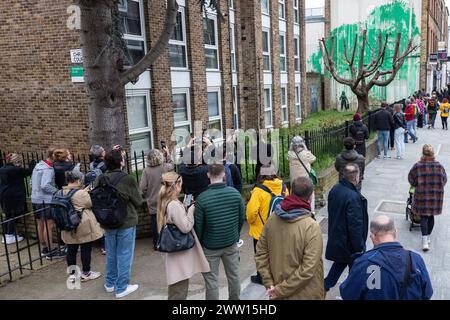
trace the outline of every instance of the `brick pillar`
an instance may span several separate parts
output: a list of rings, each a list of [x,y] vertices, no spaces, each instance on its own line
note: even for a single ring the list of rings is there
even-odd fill
[[[272,99],[273,121],[273,126],[277,128],[281,127],[281,96],[280,61],[280,52],[279,29],[278,1],[270,1],[271,34],[270,38],[271,42],[271,57],[272,85]]]
[[[285,0],[286,10],[286,20],[287,24],[286,41],[287,68],[288,74],[287,99],[289,126],[293,126],[296,122],[295,109],[295,61],[294,57],[295,53],[294,42],[294,11],[293,7],[294,3],[294,0]]]
[[[333,107],[331,101],[331,76],[326,76],[324,70],[324,100],[323,98],[324,104],[323,108],[324,110],[333,109]],[[324,36],[325,38],[329,37],[329,36],[331,32],[331,1],[329,0],[325,0],[325,25]],[[324,65],[324,69],[325,71],[325,67]]]
[[[300,24],[300,62],[301,84],[301,101],[302,119],[306,119],[307,113],[305,113],[310,107],[306,102],[307,95],[309,95],[306,78],[306,38],[305,27],[306,29],[305,22],[305,0],[299,0]]]
[[[186,1],[186,26],[189,67],[191,71],[191,87],[190,91],[191,95],[191,117],[193,122],[199,120],[203,122],[202,125],[203,129],[206,129],[208,125],[207,87],[205,63],[204,41],[203,32],[203,14],[201,10],[201,6],[195,1]]]
[[[151,78],[152,82],[151,97],[152,119],[153,121],[154,147],[159,148],[159,141],[164,140],[169,144],[174,125],[174,121],[172,107],[172,90],[170,68],[168,53],[168,49],[166,47],[163,52],[158,58],[151,68]],[[164,27],[166,7],[165,3],[161,1],[148,1],[147,20],[150,26],[146,28],[152,32],[147,32],[149,39],[149,47],[152,47],[159,37]]]
[[[426,84],[428,52],[427,53],[428,45],[428,36],[429,32],[428,27],[428,14],[427,1],[422,1],[421,28],[421,37],[420,60],[420,82],[419,80],[420,89],[425,88],[423,89],[427,90]]]
[[[237,93],[238,111],[239,129],[246,129],[245,111],[244,104],[245,104],[244,97],[243,84],[242,86],[244,80],[243,73],[244,70],[242,50],[242,34],[241,11],[241,1],[235,1],[235,44],[236,64],[237,76],[238,84],[236,89]]]
[[[248,0],[244,1],[237,1],[240,7],[241,31],[240,51],[239,55],[242,67],[239,71],[239,78],[242,89],[243,103],[240,108],[244,111],[245,129],[257,129],[264,126],[263,100],[262,99],[263,90],[262,53],[262,37],[261,6],[259,0]]]
[[[223,14],[228,13],[223,19],[218,18],[219,48],[220,61],[222,85],[221,91],[222,97],[222,101],[221,105],[222,109],[223,135],[225,137],[227,129],[233,128],[233,113],[232,90],[231,58],[230,44],[231,40],[230,35],[230,28],[228,12],[228,0],[220,0],[219,5],[220,5],[220,9]]]

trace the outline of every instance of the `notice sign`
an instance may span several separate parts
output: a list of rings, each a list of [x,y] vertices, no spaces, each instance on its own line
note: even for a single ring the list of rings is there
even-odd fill
[[[83,63],[83,58],[82,49],[72,49],[70,50],[71,62],[74,63],[79,63],[79,64]]]
[[[70,75],[73,83],[74,82],[84,82],[84,68],[80,66],[71,66],[70,69]]]

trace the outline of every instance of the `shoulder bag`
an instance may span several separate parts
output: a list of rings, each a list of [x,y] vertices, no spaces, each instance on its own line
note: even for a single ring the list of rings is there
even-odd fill
[[[310,169],[309,171],[303,162],[300,158],[298,153],[296,151],[295,153],[298,159],[304,168],[305,170],[308,174],[314,186],[315,185],[319,182],[318,181],[317,175],[315,171],[311,166],[311,171]],[[292,184],[292,181],[291,182]]]

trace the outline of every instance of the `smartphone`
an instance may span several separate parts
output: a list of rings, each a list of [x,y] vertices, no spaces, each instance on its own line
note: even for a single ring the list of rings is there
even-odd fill
[[[193,201],[193,195],[191,194],[187,195],[185,195],[184,200],[184,206],[187,208],[189,208],[191,205]]]
[[[167,146],[165,141],[161,141],[160,143],[161,145],[161,149],[165,149]]]

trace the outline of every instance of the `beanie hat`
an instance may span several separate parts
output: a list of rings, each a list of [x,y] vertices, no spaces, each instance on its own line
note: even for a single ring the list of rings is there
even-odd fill
[[[360,114],[358,113],[356,113],[353,118],[353,121],[361,121],[361,119],[362,119]]]

